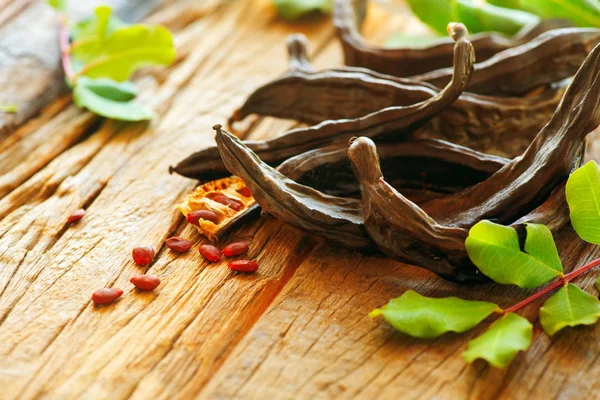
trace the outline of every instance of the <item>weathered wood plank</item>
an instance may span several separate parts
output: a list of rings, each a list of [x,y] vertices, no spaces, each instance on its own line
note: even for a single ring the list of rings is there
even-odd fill
[[[0,258],[10,264],[28,254],[34,259],[7,268],[8,281],[1,296],[0,357],[9,361],[0,366],[0,381],[9,395],[22,398],[53,397],[57,398],[124,397],[173,397],[175,388],[197,393],[214,371],[285,284],[286,280],[310,250],[312,241],[274,220],[257,222],[236,233],[236,237],[253,237],[252,255],[264,265],[260,273],[250,277],[232,275],[226,267],[209,267],[195,252],[179,257],[163,250],[151,268],[166,282],[155,294],[138,293],[127,283],[129,276],[142,270],[131,263],[130,249],[140,241],[160,248],[165,238],[176,230],[182,218],[172,207],[195,182],[167,174],[168,166],[182,158],[192,149],[210,143],[213,123],[223,121],[231,110],[255,84],[247,76],[265,80],[285,69],[283,37],[301,27],[316,43],[331,39],[331,27],[326,23],[292,27],[273,21],[269,2],[236,1],[199,22],[203,29],[187,39],[195,41],[189,52],[158,87],[155,101],[163,118],[151,126],[106,123],[86,139],[60,155],[5,198],[1,207],[6,215],[0,224],[0,246],[6,246],[11,257]],[[98,308],[90,305],[89,295],[96,288],[114,284],[127,289],[125,297],[112,307]],[[86,217],[76,226],[65,228],[64,221],[70,211],[90,203]],[[185,228],[182,234],[201,241],[191,229]],[[274,256],[280,248],[290,249],[285,258]],[[50,189],[36,193],[50,179]],[[195,23],[185,29],[197,29]]]

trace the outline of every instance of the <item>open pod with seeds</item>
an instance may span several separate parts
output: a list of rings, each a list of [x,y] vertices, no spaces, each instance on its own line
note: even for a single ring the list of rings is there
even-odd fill
[[[353,138],[348,151],[348,157],[358,180],[361,194],[360,199],[332,196],[292,180],[266,164],[239,139],[217,126],[216,140],[222,158],[228,170],[242,179],[251,191],[259,204],[269,213],[294,226],[353,247],[364,249],[376,247],[390,257],[427,268],[446,278],[461,281],[471,281],[483,278],[469,259],[464,247],[469,228],[482,219],[489,219],[507,225],[541,221],[555,231],[569,221],[565,210],[564,183],[573,169],[581,165],[586,136],[600,124],[600,46],[596,46],[590,53],[567,89],[551,120],[538,134],[522,155],[506,163],[499,169],[480,182],[456,192],[417,203],[410,200],[385,180],[376,146],[368,137]]]
[[[288,37],[289,71],[279,78],[255,90],[229,120],[230,125],[252,114],[296,120],[308,124],[315,124],[325,120],[356,119],[389,107],[406,106],[429,99],[439,94],[440,90],[432,85],[411,79],[385,75],[364,68],[346,67],[328,69],[318,72],[313,69],[307,56],[307,40],[303,35],[295,34]],[[486,152],[513,158],[522,153],[542,127],[549,121],[566,87],[566,81],[561,81],[549,87],[539,88],[525,97],[499,97],[463,92],[457,100],[443,108],[441,112],[422,122],[410,136],[414,138],[439,138]]]
[[[194,224],[195,228],[212,242],[217,241],[221,235],[226,231],[243,216],[258,208],[256,202],[250,193],[244,182],[240,178],[234,177],[228,177],[201,185],[187,195],[177,207],[187,218],[190,213],[201,211],[208,212],[208,217],[200,218],[194,218]]]
[[[246,142],[247,146],[258,154],[262,160],[270,164],[279,164],[289,158],[313,149],[344,143],[354,136],[378,137],[386,134],[396,141],[406,140],[421,125],[439,113],[458,98],[468,84],[472,70],[475,56],[465,28],[462,24],[450,24],[449,29],[451,35],[456,42],[454,50],[454,74],[452,79],[443,90],[435,92],[430,96],[406,105],[387,107],[359,118],[325,121],[315,126],[292,130],[277,138],[263,141]],[[210,147],[186,158],[171,170],[185,176],[205,180],[215,179],[227,175],[227,171],[215,148]]]
[[[361,67],[388,74],[403,77],[416,75],[451,66],[451,59],[453,45],[451,40],[441,38],[432,45],[421,48],[401,48],[381,47],[368,43],[360,33],[367,14],[368,0],[336,0],[334,8],[333,17],[338,37],[342,45],[346,65]],[[511,38],[495,33],[482,33],[473,35],[471,39],[479,62],[484,61],[504,50],[521,45],[531,40],[540,34],[552,29],[564,28],[571,25],[565,20],[543,20],[538,24],[525,27]]]
[[[592,48],[600,42],[600,30],[591,28],[567,28],[553,29],[565,24],[555,21],[550,21],[520,33],[512,40],[502,40],[494,35],[474,36],[473,41],[478,59],[468,91],[473,93],[488,94],[496,96],[519,96],[541,86],[567,78],[574,74]],[[334,22],[344,50],[346,64],[366,68],[391,75],[410,76],[414,79],[430,83],[438,87],[445,86],[452,76],[452,69],[442,63],[449,63],[449,52],[447,43],[418,50],[412,49],[384,49],[368,46],[360,36],[359,30],[366,15],[366,0],[336,0],[334,10]]]

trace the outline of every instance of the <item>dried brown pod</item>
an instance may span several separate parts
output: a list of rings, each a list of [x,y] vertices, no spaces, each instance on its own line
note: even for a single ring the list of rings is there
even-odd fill
[[[456,100],[468,84],[474,61],[473,48],[468,39],[468,34],[463,24],[452,24],[450,28],[451,35],[456,40],[454,58],[454,77],[444,89],[430,98],[409,105],[388,107],[360,118],[335,121],[326,121],[312,127],[292,130],[277,138],[264,141],[247,142],[248,146],[260,156],[267,163],[276,164],[296,155],[317,148],[344,142],[354,136],[364,136],[373,137],[392,132],[397,136],[406,137],[425,122],[440,112],[447,106]],[[193,154],[170,170],[185,176],[206,180],[218,178],[225,175],[226,171],[214,147],[210,147],[202,151]]]
[[[302,35],[296,34],[288,37],[288,46],[290,70],[281,77],[255,90],[232,116],[230,124],[243,119],[252,114],[297,120],[304,123],[313,124],[326,120],[355,119],[387,107],[408,105],[426,100],[440,93],[435,86],[405,78],[400,78],[375,72],[361,68],[348,67],[314,71],[306,54],[307,39]],[[465,93],[441,112],[427,121],[414,132],[413,137],[440,138],[478,150],[504,156],[513,157],[522,153],[540,129],[548,122],[561,98],[566,85],[561,82],[553,86],[526,97],[499,97]]]
[[[557,229],[566,222],[564,208],[563,185],[572,170],[581,165],[586,135],[600,124],[600,46],[596,46],[586,59],[566,91],[561,102],[551,120],[539,133],[523,155],[509,162],[482,182],[452,194],[427,201],[420,205],[409,200],[384,180],[376,147],[372,140],[366,137],[354,139],[349,147],[348,156],[360,184],[361,201],[327,195],[283,176],[264,163],[238,139],[219,128],[216,139],[224,162],[228,169],[243,179],[264,209],[284,221],[313,233],[359,248],[370,248],[373,244],[389,256],[427,268],[446,278],[462,281],[482,279],[467,257],[464,243],[470,227],[482,219],[490,219],[502,224],[511,224],[530,221],[551,223],[551,228]]]
[[[423,48],[395,48],[376,46],[367,42],[360,33],[366,16],[368,0],[335,0],[333,18],[336,29],[337,35],[342,45],[346,65],[366,68],[386,74],[404,77],[421,74],[434,70],[451,66],[453,44],[451,40],[441,39],[434,44]],[[531,26],[527,26],[511,38],[495,33],[483,33],[472,35],[470,40],[473,44],[478,62],[486,60],[504,50],[521,45],[531,40],[540,34],[552,29],[564,28],[570,26],[569,22],[565,20],[544,20],[538,24]]]

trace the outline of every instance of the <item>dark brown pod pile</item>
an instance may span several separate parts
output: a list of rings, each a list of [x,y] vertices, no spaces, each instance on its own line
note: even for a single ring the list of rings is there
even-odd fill
[[[545,223],[555,232],[568,222],[563,185],[572,170],[581,165],[586,135],[600,124],[600,46],[591,47],[600,40],[600,29],[557,29],[524,39],[514,38],[503,48],[496,47],[488,60],[475,65],[473,48],[463,25],[451,23],[449,32],[454,42],[451,80],[445,68],[420,73],[417,77],[399,78],[362,68],[346,67],[315,72],[306,56],[306,41],[298,35],[289,40],[290,70],[283,77],[257,90],[233,117],[234,123],[252,113],[295,119],[318,125],[292,130],[272,140],[243,142],[219,126],[215,126],[218,155],[214,146],[194,154],[171,169],[177,173],[202,180],[214,179],[232,173],[242,180],[263,210],[288,224],[357,249],[381,251],[396,259],[425,267],[450,280],[469,281],[484,279],[467,257],[464,243],[470,227],[484,218],[516,227],[525,222]],[[555,83],[577,71],[571,82]],[[513,160],[483,153],[478,150],[509,156]],[[487,95],[464,92],[467,88]],[[350,3],[340,0],[336,7]],[[360,20],[352,22],[359,28]]]
[[[346,65],[361,67],[387,74],[402,77],[412,76],[451,66],[451,59],[453,44],[451,40],[440,40],[434,45],[419,49],[407,48],[393,48],[381,47],[369,44],[362,36],[360,32],[366,16],[367,0],[336,0],[334,11],[334,23],[338,37],[342,45]],[[567,27],[571,25],[566,20],[545,20],[534,26],[526,26],[511,39],[495,33],[482,33],[471,36],[471,41],[474,47],[479,62],[484,61],[502,51],[528,42],[539,35],[549,30]]]
[[[490,219],[505,225],[530,221],[550,223],[550,227],[556,230],[568,221],[563,205],[562,187],[570,172],[581,164],[586,135],[600,124],[600,45],[590,53],[571,84],[551,120],[538,134],[523,155],[509,162],[482,182],[449,195],[428,200],[419,205],[409,200],[384,180],[376,147],[371,139],[363,137],[352,140],[347,154],[360,184],[361,200],[331,196],[293,181],[267,165],[237,138],[217,126],[216,140],[223,160],[230,172],[239,176],[248,186],[261,206],[268,212],[290,224],[350,246],[368,248],[373,245],[391,257],[425,267],[444,277],[461,281],[479,279],[479,275],[467,256],[464,243],[470,227],[482,219]]]

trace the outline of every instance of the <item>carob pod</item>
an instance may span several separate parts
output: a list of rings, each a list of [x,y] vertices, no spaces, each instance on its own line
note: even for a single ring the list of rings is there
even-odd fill
[[[548,31],[522,45],[502,51],[489,59],[475,64],[475,69],[467,91],[482,94],[489,94],[497,96],[518,96],[538,87],[570,77],[575,73],[592,48],[600,42],[600,29],[592,28],[565,28]],[[452,69],[444,68],[411,77],[415,79],[430,83],[439,87],[443,86],[452,78]]]
[[[376,148],[371,139],[364,137],[352,140],[348,155],[361,186],[361,201],[326,195],[285,177],[264,163],[238,139],[217,127],[217,144],[227,168],[244,180],[261,206],[270,213],[290,224],[350,246],[367,249],[374,244],[389,256],[427,268],[446,278],[461,281],[471,281],[483,279],[469,260],[464,245],[470,227],[482,219],[489,219],[506,224],[516,224],[528,221],[549,223],[554,232],[569,220],[565,218],[563,186],[570,172],[581,165],[586,135],[600,124],[600,46],[596,46],[586,59],[570,85],[550,122],[542,129],[522,156],[511,161],[484,181],[459,192],[425,202],[420,206],[407,199],[383,179]],[[365,237],[365,228],[369,239]]]
[[[333,18],[337,34],[342,46],[346,65],[366,68],[383,73],[403,77],[416,75],[451,66],[453,47],[452,41],[447,39],[441,39],[434,44],[423,48],[398,48],[382,47],[370,44],[363,38],[360,32],[366,15],[367,6],[367,0],[336,0],[334,5]],[[544,20],[538,24],[525,27],[511,38],[495,33],[483,33],[472,35],[471,39],[478,62],[486,60],[501,51],[526,43],[540,34],[552,29],[562,28],[570,26],[569,22],[565,20]]]
[[[467,85],[472,71],[474,60],[473,48],[468,39],[466,28],[461,24],[449,24],[449,33],[456,40],[454,58],[454,76],[448,85],[440,92],[426,100],[409,105],[388,107],[360,118],[335,121],[326,121],[312,127],[292,130],[277,138],[263,141],[247,141],[246,145],[260,156],[265,163],[276,164],[294,156],[313,149],[343,142],[356,135],[372,137],[392,132],[397,136],[407,137],[416,129],[457,99]],[[170,170],[185,176],[205,180],[218,178],[227,174],[214,146],[191,155]]]
[[[354,119],[390,106],[404,106],[431,98],[439,93],[439,89],[431,85],[406,78],[400,78],[360,68],[346,67],[315,72],[306,55],[307,40],[303,35],[295,34],[288,37],[288,46],[290,70],[281,77],[255,90],[229,120],[230,124],[245,119],[250,113],[294,120],[310,124],[317,123],[325,120]],[[549,121],[564,92],[565,84],[561,82],[536,94],[523,97],[498,97],[465,93],[418,129],[413,136],[423,138],[440,138],[478,150],[512,158],[522,153],[542,127]]]

